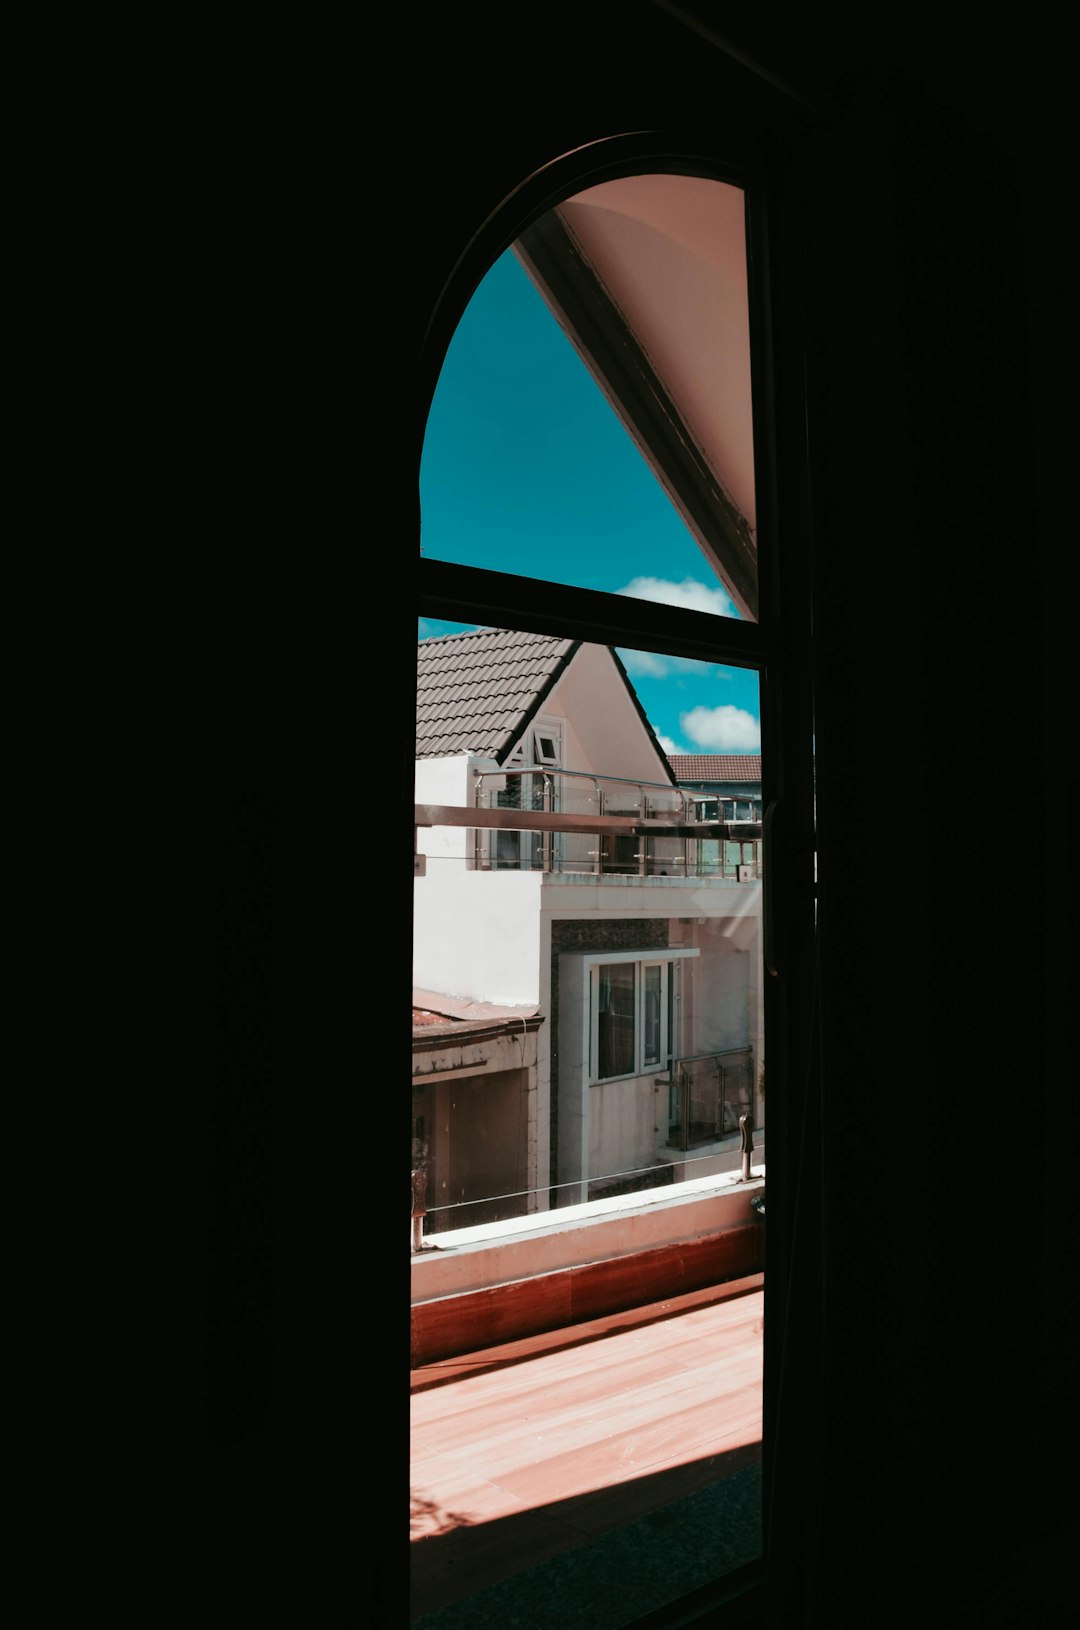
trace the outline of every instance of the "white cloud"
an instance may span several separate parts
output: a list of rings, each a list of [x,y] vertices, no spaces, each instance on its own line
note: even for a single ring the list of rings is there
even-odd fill
[[[663,752],[667,755],[684,753],[686,750],[677,743],[671,738],[661,733],[657,733],[657,740]]]
[[[691,609],[728,617],[736,615],[734,605],[724,589],[686,578],[680,583],[653,577],[641,576],[633,579],[618,592],[626,596],[685,609]]]
[[[686,733],[699,748],[707,751],[733,753],[760,751],[760,721],[746,710],[730,705],[714,707],[699,706],[680,716],[680,723]]]

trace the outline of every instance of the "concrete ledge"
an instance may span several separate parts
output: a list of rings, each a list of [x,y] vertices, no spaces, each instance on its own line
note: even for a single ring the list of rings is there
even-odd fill
[[[755,1172],[750,1184],[729,1177],[703,1179],[671,1189],[516,1219],[513,1223],[460,1231],[412,1257],[411,1363],[415,1366],[578,1323],[764,1270],[764,1225],[750,1204],[764,1189],[764,1174]]]

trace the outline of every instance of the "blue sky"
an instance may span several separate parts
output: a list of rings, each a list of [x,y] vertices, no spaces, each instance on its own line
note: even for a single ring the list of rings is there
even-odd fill
[[[435,558],[735,616],[724,588],[516,259],[507,251],[479,286],[452,340],[433,399],[421,463],[421,552]],[[619,650],[644,710],[667,752],[756,753],[760,745],[758,677],[756,673],[649,653]],[[420,620],[418,638],[458,630],[467,625]]]

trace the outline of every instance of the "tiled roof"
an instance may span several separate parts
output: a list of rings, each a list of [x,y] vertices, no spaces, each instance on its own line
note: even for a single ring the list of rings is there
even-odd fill
[[[668,760],[677,783],[695,785],[703,783],[741,781],[761,784],[761,754],[743,755],[705,754],[668,754]]]
[[[435,637],[418,642],[416,733],[416,757],[421,758],[473,753],[502,760],[519,739],[527,723],[577,647],[577,641],[551,636],[495,629]]]

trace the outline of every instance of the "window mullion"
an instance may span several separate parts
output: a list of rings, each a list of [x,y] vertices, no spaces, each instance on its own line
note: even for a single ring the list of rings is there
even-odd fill
[[[622,595],[421,557],[417,563],[418,615],[427,617],[532,632],[740,667],[760,669],[769,661],[780,639],[779,625],[771,622],[768,633],[761,625],[683,607],[676,607]]]

